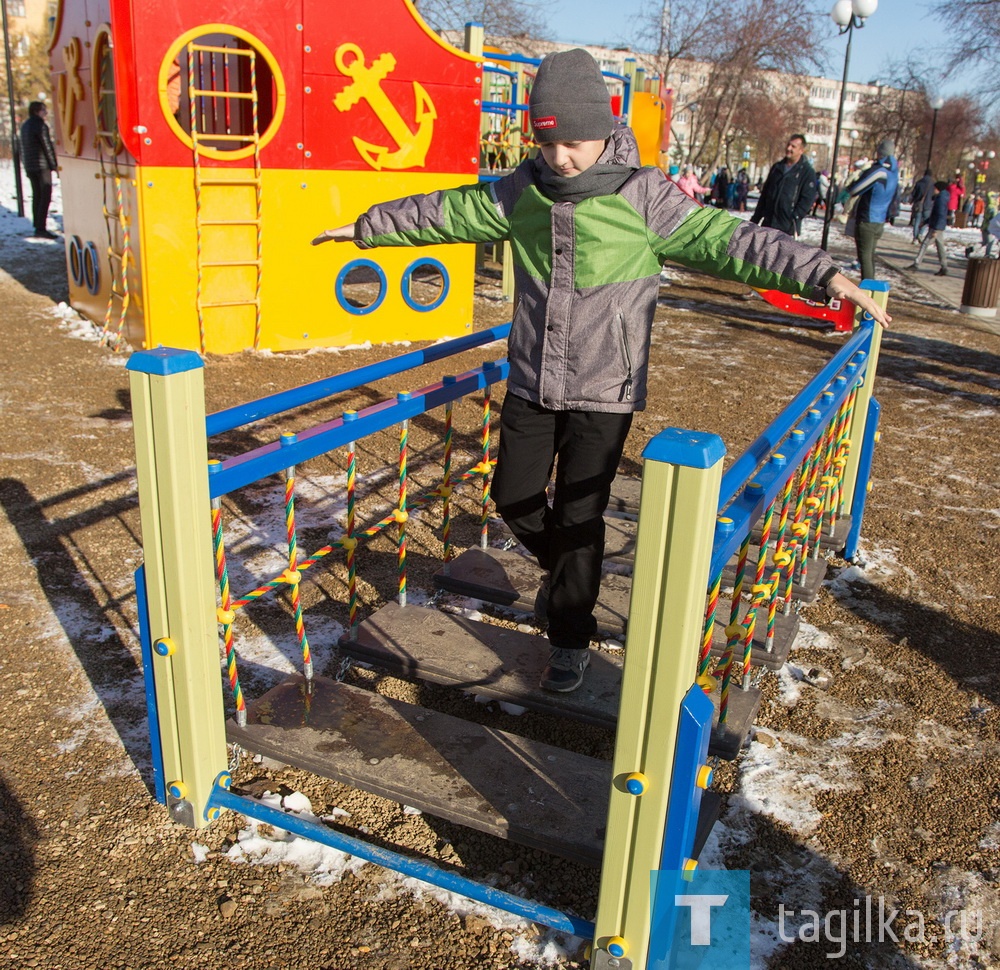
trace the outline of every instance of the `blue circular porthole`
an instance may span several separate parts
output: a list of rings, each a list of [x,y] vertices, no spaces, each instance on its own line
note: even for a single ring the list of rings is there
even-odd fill
[[[97,294],[100,288],[100,271],[98,251],[94,242],[87,242],[83,252],[83,269],[84,281],[88,291],[93,295]]]
[[[428,257],[423,257],[414,261],[405,271],[402,281],[402,297],[410,308],[419,312],[427,312],[435,309],[443,303],[449,292],[449,277],[445,266],[439,260]]]
[[[335,293],[340,306],[349,313],[363,315],[375,311],[384,301],[387,290],[387,280],[384,270],[376,263],[367,259],[358,259],[350,262],[343,267],[337,277],[335,285]]]
[[[71,279],[76,286],[82,286],[84,282],[83,251],[83,243],[79,236],[74,235],[70,241],[68,248],[69,256],[69,264]]]

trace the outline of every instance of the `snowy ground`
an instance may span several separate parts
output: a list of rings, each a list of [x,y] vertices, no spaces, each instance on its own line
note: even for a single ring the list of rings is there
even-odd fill
[[[824,720],[835,727],[818,739],[791,729],[761,730],[741,757],[725,812],[701,859],[702,868],[724,868],[726,860],[754,841],[761,817],[797,834],[809,850],[798,864],[779,857],[757,874],[770,886],[781,886],[799,910],[820,909],[827,890],[842,876],[840,850],[815,838],[831,794],[862,790],[871,781],[861,776],[849,756],[852,751],[889,752],[902,739],[894,723],[900,712],[883,698],[842,700],[832,696],[821,700]],[[248,821],[226,856],[232,865],[295,868],[317,887],[328,887],[361,868],[356,859]],[[234,593],[280,570],[286,551],[279,491],[263,486],[254,499],[264,511],[250,519],[230,521],[229,536]],[[525,922],[400,877],[388,876],[384,892],[420,899],[429,896],[450,912],[464,917],[471,912],[514,934],[511,956],[528,964],[568,966],[583,942],[550,933],[539,937]],[[874,611],[872,591],[886,584],[918,582],[899,547],[872,543],[862,549],[868,569],[849,567],[835,573],[827,588],[837,611],[879,622],[895,620]],[[972,864],[969,869],[927,876],[939,882],[928,894],[941,902],[939,911],[926,913],[927,919],[939,919],[950,909],[978,910],[998,925],[996,887]],[[302,528],[318,528],[342,521],[344,510],[338,498],[343,481],[335,475],[300,473],[298,514]],[[58,247],[62,243],[27,239],[31,222],[14,215],[10,164],[0,166],[0,262],[29,257],[34,247]],[[829,669],[844,674],[867,662],[842,631],[805,623],[797,646],[811,657],[827,656]],[[757,914],[753,924],[752,951],[755,970],[772,966],[805,924],[800,920],[782,924]],[[253,666],[278,680],[295,666],[286,641],[261,633],[243,635],[239,649]],[[906,966],[924,968],[990,966],[988,955],[971,932],[954,938],[945,957],[908,952]],[[85,683],[68,707],[82,734],[61,739],[61,754],[71,754],[83,743],[93,719],[103,720],[109,699]],[[776,704],[790,710],[816,696],[794,659],[772,679]],[[937,757],[951,758],[966,741],[928,716],[919,727]],[[82,618],[78,628],[53,627],[46,648],[59,650],[72,662],[75,639],[110,637],[114,629],[86,630]],[[50,317],[67,336],[94,341],[96,330],[64,305],[49,307]],[[268,803],[313,818],[311,800],[299,792],[263,796]],[[117,704],[142,712],[143,684],[138,676],[120,682]],[[957,256],[980,239],[979,229],[948,232],[947,247]],[[333,645],[343,628],[330,618],[327,627],[312,625],[317,642]],[[104,580],[115,588],[128,588],[132,561],[124,560],[119,575]],[[982,852],[995,852],[1000,845],[1000,827],[982,834]],[[193,837],[190,857],[200,865],[208,860],[208,848]],[[49,226],[61,229],[61,202],[57,182]],[[995,529],[997,510],[963,509],[963,514],[984,514],[985,530]],[[987,401],[977,412],[981,421],[996,419],[995,405]],[[803,240],[819,243],[818,223],[809,222]],[[918,592],[932,602],[945,596],[929,584]],[[117,371],[125,357],[108,353],[102,360]],[[82,480],[99,480],[99,468],[78,469]],[[324,819],[344,818],[348,810],[336,807],[321,814]],[[411,603],[430,598],[430,589],[412,589]],[[134,763],[122,754],[119,764],[123,773],[135,772]],[[875,863],[896,862],[873,846]],[[471,613],[482,607],[474,600],[455,605]],[[885,231],[910,238],[908,225]],[[710,329],[694,339],[709,347]],[[981,716],[992,713],[992,705],[983,700]]]

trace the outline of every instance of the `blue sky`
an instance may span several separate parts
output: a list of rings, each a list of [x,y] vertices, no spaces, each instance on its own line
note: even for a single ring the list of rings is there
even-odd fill
[[[922,52],[926,61],[931,54],[931,48],[943,32],[940,23],[929,15],[929,3],[913,0],[880,0],[878,8],[862,30],[854,31],[849,80],[863,82],[878,78],[885,71],[887,58],[901,59],[910,51]],[[614,45],[627,40],[634,32],[634,21],[639,12],[649,8],[649,0],[554,0],[542,8],[551,33],[558,41]],[[829,63],[826,76],[839,78],[842,73],[847,37],[839,37],[835,26],[828,15],[834,1],[822,2],[816,0],[814,6],[825,22]],[[957,81],[943,85],[942,94],[957,94],[970,86]]]

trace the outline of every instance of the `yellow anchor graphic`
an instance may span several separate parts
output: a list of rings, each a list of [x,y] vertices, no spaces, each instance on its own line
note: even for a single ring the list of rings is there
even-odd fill
[[[357,44],[344,43],[335,51],[335,63],[341,73],[354,80],[334,98],[335,107],[343,113],[365,99],[397,144],[397,151],[367,142],[355,136],[353,141],[361,157],[374,169],[402,169],[423,166],[432,139],[436,110],[427,92],[418,82],[414,82],[416,132],[411,131],[392,102],[381,88],[381,83],[396,67],[396,60],[390,52],[382,54],[367,68],[363,52]]]

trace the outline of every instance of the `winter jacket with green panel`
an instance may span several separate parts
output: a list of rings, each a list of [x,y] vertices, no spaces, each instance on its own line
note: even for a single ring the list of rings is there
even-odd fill
[[[412,196],[373,206],[355,222],[355,242],[363,248],[509,240],[512,247],[517,298],[508,344],[508,391],[549,409],[624,412],[644,409],[651,327],[658,297],[661,266],[668,259],[725,279],[824,300],[825,286],[838,270],[826,252],[799,243],[780,231],[758,227],[717,209],[700,207],[654,167],[640,168],[631,130],[617,127],[597,163],[636,166],[616,192],[572,202],[554,202],[541,191],[542,158],[526,161],[500,181]]]

